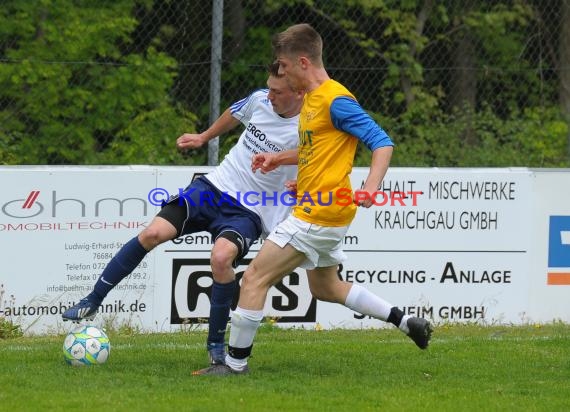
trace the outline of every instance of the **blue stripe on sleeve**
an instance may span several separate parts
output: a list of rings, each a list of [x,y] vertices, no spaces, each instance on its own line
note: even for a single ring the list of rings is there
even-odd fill
[[[268,92],[268,89],[258,89],[252,93],[248,96],[231,104],[230,107],[230,113],[233,114],[242,109],[249,101],[252,96],[256,93],[261,91],[262,92]]]
[[[331,105],[330,112],[332,122],[334,127],[356,137],[360,140],[372,151],[378,148],[388,146],[394,146],[394,144],[388,135],[364,110],[353,98],[342,96],[334,99]]]
[[[247,97],[242,99],[231,104],[230,108],[230,112],[233,114],[237,111],[239,111],[248,101],[251,96],[249,96]]]

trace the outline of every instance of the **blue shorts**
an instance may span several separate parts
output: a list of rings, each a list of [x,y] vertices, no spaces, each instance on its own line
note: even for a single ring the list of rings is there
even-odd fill
[[[204,231],[209,232],[215,241],[220,237],[226,238],[238,246],[238,255],[234,264],[248,253],[251,244],[260,237],[262,230],[261,220],[258,215],[241,205],[234,199],[221,192],[204,177],[198,177],[182,193],[169,199],[163,206],[157,215],[169,221],[177,230],[177,236]],[[235,200],[230,203],[229,199]]]

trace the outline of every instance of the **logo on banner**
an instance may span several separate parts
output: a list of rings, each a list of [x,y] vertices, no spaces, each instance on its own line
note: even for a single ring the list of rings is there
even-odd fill
[[[55,218],[68,215],[74,213],[83,218],[87,217],[91,215],[98,217],[114,211],[118,216],[123,217],[128,210],[132,213],[142,214],[146,217],[148,214],[148,205],[145,199],[136,197],[120,198],[109,197],[101,198],[91,201],[79,198],[63,197],[55,190],[42,195],[42,203],[38,200],[42,192],[39,190],[33,190],[24,198],[20,198],[11,200],[0,205],[0,209],[3,215],[16,219],[29,219],[40,215],[46,212],[50,217]]]
[[[18,199],[10,201],[6,203],[2,206],[2,210],[5,215],[15,218],[19,218],[34,217],[43,212],[44,206],[39,202],[37,202],[38,196],[40,195],[40,191],[34,190],[29,193],[25,199]]]
[[[171,319],[171,324],[202,323],[209,318],[211,294],[211,289],[213,282],[209,259],[197,258],[195,259],[173,259],[172,266]],[[309,289],[307,277],[292,272],[276,285],[269,290],[264,311],[265,316],[274,317],[280,323],[316,322],[316,300],[312,296]],[[251,259],[243,259],[240,265],[235,270],[238,285]],[[232,311],[236,308],[239,297],[239,287],[231,306]]]
[[[570,216],[550,216],[549,229],[548,271],[547,278],[547,284],[552,285],[570,285]]]

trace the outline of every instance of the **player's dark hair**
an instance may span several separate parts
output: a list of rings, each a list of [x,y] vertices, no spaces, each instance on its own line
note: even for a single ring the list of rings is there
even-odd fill
[[[303,23],[291,26],[284,31],[273,36],[272,41],[272,47],[274,56],[287,55],[301,55],[307,57],[315,66],[322,66],[322,54],[323,42],[319,33],[309,24]]]
[[[268,65],[267,69],[270,75],[274,77],[280,77],[279,72],[279,63],[278,61],[274,61]]]

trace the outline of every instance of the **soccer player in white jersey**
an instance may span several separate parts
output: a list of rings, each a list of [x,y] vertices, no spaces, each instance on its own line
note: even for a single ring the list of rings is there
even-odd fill
[[[170,199],[143,231],[124,245],[110,261],[95,284],[94,290],[77,304],[63,313],[63,319],[77,322],[83,319],[92,320],[105,297],[119,282],[130,274],[150,251],[160,244],[186,234],[207,230],[215,239],[210,260],[214,282],[212,288],[207,348],[211,364],[223,363],[225,355],[225,332],[229,317],[230,308],[237,286],[234,270],[240,260],[248,253],[250,245],[263,234],[267,234],[289,214],[289,206],[279,198],[275,199],[274,193],[284,193],[286,181],[296,178],[296,166],[283,167],[269,174],[254,173],[251,168],[252,156],[259,153],[281,153],[298,147],[298,118],[304,93],[292,90],[284,79],[278,75],[278,65],[274,64],[269,67],[268,89],[259,90],[231,105],[205,132],[198,134],[184,134],[177,139],[177,147],[182,150],[199,147],[211,139],[229,131],[241,123],[246,126],[236,145],[212,172],[193,181],[180,196]]]

